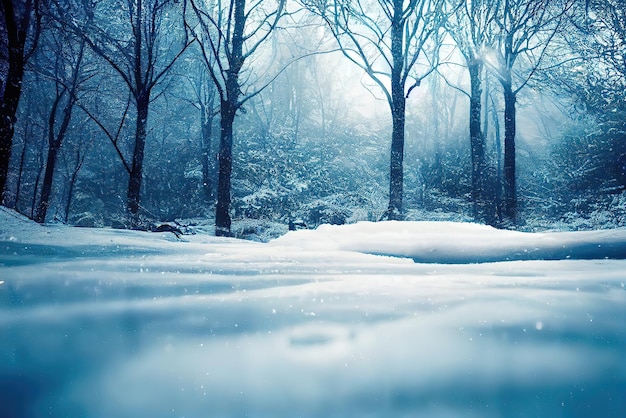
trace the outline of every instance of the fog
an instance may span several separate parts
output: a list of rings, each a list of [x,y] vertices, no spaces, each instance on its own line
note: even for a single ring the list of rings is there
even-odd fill
[[[625,21],[622,0],[420,0],[416,1],[214,0],[11,0],[0,4],[0,414],[8,418],[71,417],[524,417],[623,417],[626,406],[625,330],[626,180]]]
[[[163,222],[191,225],[199,220],[232,221],[235,229],[219,224],[216,232],[263,241],[280,235],[289,221],[300,220],[310,228],[325,223],[346,223],[393,218],[412,220],[468,220],[524,230],[613,228],[624,224],[623,88],[624,74],[614,61],[605,35],[620,31],[597,13],[589,15],[595,25],[584,28],[577,23],[588,15],[575,4],[567,1],[559,8],[533,3],[542,12],[538,21],[520,30],[533,34],[527,50],[508,51],[499,40],[503,32],[498,1],[491,8],[451,7],[452,2],[422,1],[443,19],[435,32],[427,32],[430,16],[412,10],[404,28],[415,28],[415,34],[404,39],[404,66],[393,66],[388,19],[373,1],[332,22],[333,2],[320,3],[272,2],[248,6],[236,89],[227,90],[229,58],[235,50],[229,43],[236,28],[202,13],[202,3],[166,3],[164,12],[147,2],[143,16],[155,16],[154,21],[129,22],[125,11],[138,5],[110,0],[93,9],[69,2],[43,8],[43,26],[37,26],[37,45],[27,59],[11,145],[3,204],[41,222],[60,222],[83,226],[149,229]],[[391,95],[393,67],[399,70],[406,100],[402,128],[391,110],[402,107]],[[515,126],[506,120],[505,87],[509,81],[514,93]],[[466,54],[475,54],[480,65],[478,90],[473,90]],[[134,24],[155,27],[141,39],[133,35]],[[478,106],[478,124],[470,131],[470,103]],[[233,123],[227,123],[220,103],[230,103]],[[613,3],[597,3],[592,8],[614,13]],[[122,46],[138,47],[135,62]],[[484,38],[470,37],[475,24]],[[3,60],[2,72],[7,79],[9,61]],[[10,39],[3,35],[4,51]]]

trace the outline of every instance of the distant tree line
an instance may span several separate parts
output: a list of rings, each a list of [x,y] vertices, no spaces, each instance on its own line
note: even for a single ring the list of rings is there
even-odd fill
[[[4,203],[40,222],[55,219],[73,224],[148,229],[151,222],[200,217],[215,218],[215,235],[232,236],[232,218],[288,222],[300,217],[309,225],[367,220],[432,218],[437,213],[449,213],[502,228],[588,220],[587,227],[624,225],[626,174],[626,10],[619,0],[272,0],[268,1],[126,0],[6,0],[0,7],[0,182]],[[385,113],[359,107],[359,100],[382,109]]]

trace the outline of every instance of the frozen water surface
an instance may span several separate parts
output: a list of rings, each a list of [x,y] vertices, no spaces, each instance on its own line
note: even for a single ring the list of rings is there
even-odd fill
[[[368,223],[293,232],[266,245],[197,235],[178,241],[172,234],[37,226],[2,209],[0,223],[0,417],[569,417],[626,417],[626,230],[533,234],[498,231],[480,225],[443,223]]]

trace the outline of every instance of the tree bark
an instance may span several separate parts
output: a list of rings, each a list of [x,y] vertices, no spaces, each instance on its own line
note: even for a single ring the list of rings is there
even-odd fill
[[[403,163],[405,135],[405,101],[402,93],[399,98],[395,100],[392,106],[392,139],[391,144],[390,167],[389,200],[388,215],[388,219],[393,220],[397,220],[402,219],[403,213]]]
[[[64,219],[66,223],[68,222],[72,201],[73,201],[74,191],[76,185],[79,172],[83,164],[84,158],[80,156],[80,151],[77,151],[77,162],[74,168],[70,177],[66,203],[64,213]]]
[[[145,94],[140,96],[136,99],[137,103],[137,115],[135,135],[135,140],[131,170],[129,178],[129,182],[127,196],[127,207],[130,217],[131,227],[138,227],[138,213],[140,202],[144,154],[145,145],[147,134],[147,122],[149,110],[149,94]]]
[[[221,122],[220,147],[218,157],[219,168],[216,213],[216,227],[215,232],[216,236],[231,236],[231,218],[229,213],[231,200],[232,151],[233,135],[233,126],[236,110],[236,105],[227,100],[221,101]]]
[[[14,6],[14,0],[3,0],[0,9],[2,13],[0,21],[4,26],[4,32],[6,44],[6,53],[8,60],[7,78],[4,85],[0,85],[0,204],[2,204],[8,173],[17,111],[22,89],[22,81],[26,62],[36,46],[39,37],[40,27],[39,0],[30,0],[20,1],[17,10]],[[33,17],[35,20],[35,25],[30,53],[26,49],[26,44]]]
[[[34,220],[39,223],[44,223],[47,215],[47,211],[50,205],[50,198],[52,187],[53,177],[59,148],[59,144],[55,141],[50,144],[48,149],[46,165],[41,194],[35,213]]]
[[[211,151],[212,139],[212,132],[213,118],[212,113],[212,108],[202,104],[201,109],[202,114],[201,117],[202,150],[202,178],[203,182],[202,186],[204,193],[204,198],[207,203],[211,203],[214,199],[213,182],[213,176],[215,165]]]
[[[7,35],[8,71],[6,83],[0,104],[0,204],[2,204],[2,198],[5,188],[8,174],[14,131],[14,126],[16,119],[16,114],[22,89],[22,80],[24,72],[25,60],[25,49],[26,29],[18,27],[11,1],[3,2],[5,15]]]
[[[40,149],[38,154],[38,160],[39,166],[37,170],[37,173],[33,187],[33,192],[31,200],[30,217],[32,219],[34,219],[36,211],[37,205],[37,196],[39,189],[39,185],[41,181],[42,174],[44,170],[43,158],[39,157],[43,155],[44,151],[43,149],[44,147],[43,145],[45,141],[40,141],[41,145],[40,144]]]
[[[8,203],[10,208],[17,209],[21,193],[22,179],[23,174],[24,170],[25,160],[27,148],[27,142],[25,137],[24,142],[20,155],[20,160],[17,175],[16,187],[15,194],[14,198]],[[8,202],[4,202],[5,204]]]
[[[56,98],[50,112],[48,123],[48,152],[45,172],[40,200],[35,215],[34,220],[39,223],[44,223],[50,203],[50,198],[52,187],[54,172],[57,160],[58,152],[66,135],[72,115],[73,106],[75,102],[71,92],[68,95],[68,100],[63,110],[63,118],[59,127],[58,132],[55,133],[55,125],[58,106],[65,95],[65,92],[61,92]]]
[[[477,62],[469,62],[468,67],[470,78],[470,102],[469,129],[470,135],[472,191],[473,215],[475,219],[481,217],[485,207],[484,194],[484,190],[485,160],[485,149],[484,138],[481,127],[482,95],[481,72],[481,65]]]
[[[515,144],[516,128],[516,94],[514,93],[510,84],[506,83],[503,86],[505,107],[504,116],[505,129],[504,140],[504,164],[503,168],[504,174],[504,201],[503,216],[505,222],[515,226],[517,219],[517,201],[516,178],[516,148]]]
[[[244,29],[246,21],[245,6],[245,0],[234,0],[234,23],[232,39],[232,53],[230,61],[231,67],[225,71],[225,91],[220,103],[221,130],[220,135],[220,148],[218,156],[218,184],[216,214],[216,225],[215,232],[216,236],[231,236],[231,219],[230,215],[233,133],[233,126],[235,115],[241,104],[239,100],[241,92],[239,81],[239,74],[242,68],[244,61],[243,55]]]
[[[143,13],[144,13],[142,0],[137,0],[134,20],[132,24],[134,40],[134,52],[132,57],[135,88],[133,92],[136,104],[137,114],[135,133],[135,140],[127,194],[127,209],[130,219],[130,228],[138,228],[138,213],[141,195],[142,174],[145,144],[147,132],[147,122],[150,99],[150,92],[145,89],[146,86],[143,71],[144,36]]]
[[[388,220],[398,220],[403,218],[403,167],[405,132],[405,115],[406,101],[404,89],[404,82],[402,76],[404,68],[404,57],[403,50],[404,46],[403,1],[394,0],[394,13],[391,30],[391,50],[393,61],[391,72],[391,100],[392,130],[390,162],[389,205],[386,213]]]

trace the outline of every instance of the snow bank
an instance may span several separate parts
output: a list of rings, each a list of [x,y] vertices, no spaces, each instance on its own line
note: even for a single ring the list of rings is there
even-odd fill
[[[411,258],[417,262],[451,264],[527,260],[592,259],[626,259],[626,229],[594,231],[530,233],[496,229],[488,226],[470,223],[440,222],[408,222],[388,221],[379,223],[365,222],[339,226],[323,225],[315,230],[293,231],[284,236],[272,241],[270,245],[303,248],[314,250],[327,249],[363,252],[363,253]]]
[[[431,222],[413,221],[360,222],[348,225],[322,225],[314,230],[291,231],[265,245],[233,239],[225,239],[203,234],[182,236],[182,241],[169,232],[149,233],[138,231],[68,227],[64,225],[48,225],[43,227],[8,209],[0,207],[0,241],[7,241],[7,247],[23,243],[30,243],[32,252],[36,245],[48,245],[48,252],[56,248],[57,252],[80,250],[79,255],[114,253],[122,246],[134,246],[137,250],[148,253],[156,251],[180,251],[180,246],[174,245],[183,241],[192,244],[249,245],[259,251],[276,251],[277,247],[282,247],[284,251],[348,251],[368,254],[410,258],[417,262],[447,264],[458,264],[524,260],[607,259],[626,259],[626,228],[608,230],[531,233],[496,229],[492,227],[478,224],[442,221]]]

